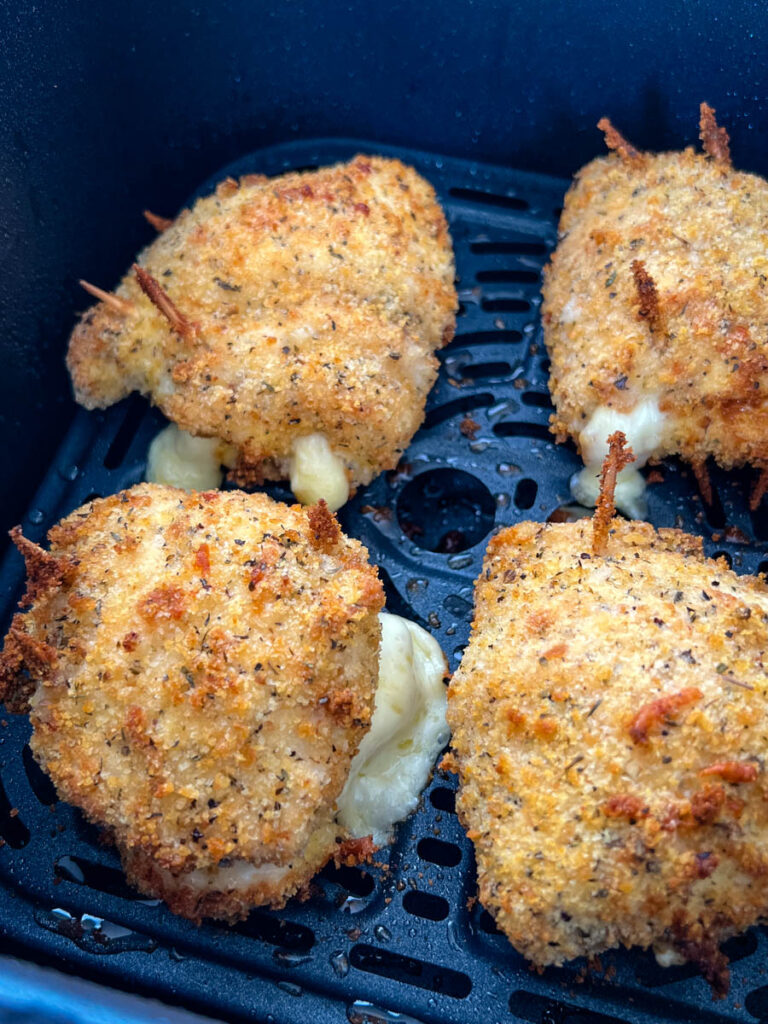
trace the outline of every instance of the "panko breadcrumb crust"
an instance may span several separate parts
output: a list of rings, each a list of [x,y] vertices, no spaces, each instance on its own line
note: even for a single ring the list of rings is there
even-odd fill
[[[130,880],[145,892],[166,898],[173,910],[196,920],[208,915],[234,920],[261,902],[278,907],[305,885],[347,838],[334,821],[335,802],[371,716],[377,679],[382,586],[361,544],[344,536],[326,507],[283,506],[264,495],[238,492],[190,493],[148,483],[79,508],[49,532],[49,554],[14,532],[28,569],[27,612],[15,615],[0,658],[0,698],[19,712],[31,704],[32,750],[64,800],[77,805],[118,844]],[[195,883],[190,872],[243,863],[283,865],[286,876],[227,891]]]
[[[359,156],[349,163],[270,179],[257,174],[222,182],[215,192],[181,213],[139,257],[139,278],[131,270],[111,297],[88,310],[72,334],[67,358],[77,400],[88,408],[107,407],[135,390],[149,396],[167,417],[192,434],[220,437],[239,450],[236,478],[243,482],[285,478],[293,440],[320,431],[345,464],[352,485],[365,484],[383,469],[392,468],[423,420],[425,399],[438,373],[434,352],[453,337],[457,304],[452,246],[446,222],[431,185],[399,160]]]
[[[476,609],[470,642],[450,685],[448,720],[454,736],[446,764],[460,775],[457,809],[477,852],[480,899],[518,950],[540,967],[621,945],[670,947],[700,966],[718,991],[727,987],[727,967],[719,942],[768,916],[768,781],[764,770],[768,732],[768,588],[762,578],[736,576],[723,562],[703,558],[701,541],[676,530],[654,530],[650,525],[614,519],[603,556],[591,555],[592,523],[520,524],[493,537],[476,588]]]
[[[613,153],[593,161],[580,170],[566,196],[559,227],[559,243],[544,274],[542,310],[545,342],[551,359],[550,387],[556,411],[551,418],[551,429],[561,441],[571,436],[578,445],[580,432],[599,405],[627,413],[646,398],[656,398],[666,419],[664,440],[652,456],[678,455],[698,467],[711,455],[724,468],[748,464],[764,470],[768,465],[768,184],[763,178],[731,169],[725,132],[714,123],[714,111],[702,104],[702,134],[707,152],[638,153],[606,121],[600,122]]]

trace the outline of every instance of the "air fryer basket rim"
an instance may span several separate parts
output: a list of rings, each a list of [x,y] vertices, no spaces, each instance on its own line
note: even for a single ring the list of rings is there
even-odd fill
[[[473,854],[453,811],[454,779],[437,771],[415,816],[403,825],[388,855],[389,871],[325,870],[309,904],[292,903],[280,913],[258,911],[233,931],[208,923],[199,929],[127,891],[114,852],[97,844],[96,833],[78,813],[58,802],[27,752],[28,722],[18,717],[8,719],[0,738],[0,867],[2,948],[39,960],[56,959],[62,967],[226,1019],[275,1021],[412,1020],[426,1024],[512,1019],[537,1022],[752,1021],[768,1009],[768,992],[761,974],[767,936],[757,928],[729,944],[734,966],[731,995],[715,1005],[706,984],[684,967],[661,972],[650,955],[635,951],[607,954],[605,975],[582,975],[583,963],[533,974],[471,898],[474,893]],[[539,273],[553,245],[565,180],[365,141],[328,138],[303,140],[262,149],[222,169],[199,189],[201,195],[223,176],[329,164],[361,152],[398,156],[432,181],[445,208],[455,243],[461,305],[457,336],[442,354],[440,377],[428,400],[427,419],[397,469],[362,489],[341,513],[344,529],[364,542],[384,575],[390,609],[411,616],[435,633],[454,669],[468,637],[473,587],[490,530],[528,518],[545,519],[568,500],[568,479],[579,463],[572,446],[556,446],[548,435],[547,362],[538,321]],[[95,494],[110,494],[141,479],[148,442],[165,421],[136,396],[105,412],[79,412],[23,522],[24,533],[37,542],[52,523]],[[768,532],[748,509],[746,474],[713,473],[718,500],[714,511],[705,510],[686,468],[669,463],[664,488],[650,488],[651,521],[703,535],[707,554],[723,553],[738,571],[753,572],[768,565]],[[11,550],[0,567],[5,623],[14,608],[22,578],[21,559]],[[274,485],[273,496],[288,497],[285,486]],[[467,416],[478,426],[466,431]]]

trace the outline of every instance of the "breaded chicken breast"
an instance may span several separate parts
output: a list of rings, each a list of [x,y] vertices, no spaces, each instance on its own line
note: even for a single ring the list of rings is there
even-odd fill
[[[560,441],[573,437],[588,467],[575,482],[575,497],[593,504],[607,435],[618,428],[625,433],[640,463],[674,454],[692,464],[707,496],[705,462],[709,456],[725,468],[749,464],[762,472],[752,498],[755,507],[768,483],[768,183],[760,177],[732,170],[726,133],[715,124],[713,109],[701,104],[701,131],[705,152],[638,153],[605,119],[600,125],[613,152],[588,164],[578,173],[566,197],[559,228],[560,241],[545,272],[542,305],[545,342],[552,362],[550,384],[555,410],[550,426]],[[630,513],[642,514],[640,477],[632,469],[624,474],[617,498]]]
[[[180,428],[198,436],[219,438],[233,447],[236,479],[242,483],[293,477],[301,500],[316,499],[319,485],[301,481],[320,460],[342,479],[344,489],[366,483],[383,470],[394,466],[423,419],[425,398],[438,373],[434,351],[453,337],[457,305],[452,247],[445,218],[430,184],[399,160],[359,156],[349,163],[270,179],[257,175],[222,182],[213,194],[181,213],[144,252],[113,295],[88,287],[103,300],[85,313],[71,336],[67,360],[77,400],[88,409],[106,407],[136,390],[146,395]]]
[[[704,558],[699,538],[617,518],[603,522],[542,525],[526,521],[493,537],[476,588],[472,637],[450,685],[448,719],[453,732],[453,751],[446,763],[460,774],[458,812],[476,848],[480,899],[517,950],[541,967],[622,945],[650,947],[697,963],[720,992],[727,986],[727,965],[718,945],[724,938],[768,917],[768,778],[764,770],[768,729],[768,590],[763,579],[736,576],[723,562]]]
[[[206,915],[235,921],[256,904],[283,905],[331,856],[365,851],[367,845],[339,846],[347,835],[335,822],[335,804],[371,718],[377,679],[382,587],[362,545],[342,535],[334,517],[323,507],[286,507],[262,495],[227,492],[192,493],[151,485],[142,485],[77,510],[49,532],[50,553],[14,533],[28,570],[27,613],[15,615],[0,661],[0,696],[15,710],[31,709],[33,752],[63,799],[78,806],[116,840],[129,880],[145,893],[163,897],[174,911],[197,921]]]

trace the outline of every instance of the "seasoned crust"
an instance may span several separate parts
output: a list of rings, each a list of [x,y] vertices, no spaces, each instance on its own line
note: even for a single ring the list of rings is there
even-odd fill
[[[27,576],[27,587],[19,606],[26,609],[39,597],[59,588],[73,567],[68,559],[57,559],[40,547],[24,537],[19,525],[10,530],[10,537],[25,561]]]
[[[143,886],[167,871],[169,892],[183,875],[234,859],[254,864],[292,865],[284,886],[270,889],[268,902],[277,903],[298,889],[336,850],[335,801],[346,780],[349,764],[370,721],[377,678],[382,587],[362,545],[338,533],[333,546],[318,547],[308,511],[298,506],[286,507],[264,496],[227,492],[192,493],[146,484],[79,509],[50,531],[51,556],[70,567],[57,589],[36,595],[29,613],[15,617],[0,663],[0,686],[16,708],[31,694],[32,750],[64,799],[79,806],[91,820],[108,828]],[[244,906],[251,897],[242,891],[235,898]]]
[[[49,679],[57,662],[57,652],[43,640],[39,640],[27,633],[24,615],[16,614],[13,618],[0,655],[0,698],[12,713],[22,713],[28,709],[29,698],[34,691],[37,679]]]
[[[341,533],[336,517],[329,510],[325,501],[321,499],[317,505],[309,507],[307,512],[309,524],[311,530],[312,542],[319,550],[333,550],[339,540]]]
[[[201,870],[174,875],[160,867],[155,860],[140,849],[120,846],[120,853],[127,880],[141,892],[149,896],[163,899],[172,911],[199,924],[205,918],[216,918],[231,924],[246,918],[253,907],[264,906],[279,910],[294,896],[301,898],[308,893],[311,879],[344,845],[337,834],[338,826],[323,815],[324,820],[316,821],[306,848],[282,868],[269,863],[256,869],[260,874],[248,881],[227,881],[228,873],[239,865],[247,873],[250,865],[226,861],[224,868],[212,873]],[[361,859],[349,859],[350,866]]]
[[[705,559],[699,538],[614,519],[604,557],[590,555],[591,522],[543,525],[524,523],[492,538],[476,590],[476,610],[470,643],[450,684],[448,720],[453,732],[451,765],[460,773],[458,812],[476,846],[481,900],[517,949],[541,966],[623,945],[670,944],[705,970],[718,987],[725,982],[719,942],[768,916],[768,779],[763,768],[768,711],[768,588],[761,579],[737,576],[721,562]]]
[[[559,243],[545,272],[542,308],[545,340],[552,363],[550,385],[555,409],[550,426],[560,440],[571,437],[579,444],[579,434],[597,407],[604,405],[626,414],[647,398],[656,398],[665,417],[663,441],[652,456],[676,455],[701,466],[709,455],[725,468],[741,465],[768,466],[768,252],[764,228],[768,203],[768,184],[762,178],[730,169],[726,147],[703,109],[709,155],[692,151],[644,154],[639,162],[613,154],[592,161],[578,172],[567,194],[559,227]]]
[[[179,427],[198,435],[220,437],[238,449],[238,480],[285,478],[292,444],[300,436],[321,432],[350,471],[352,486],[366,483],[382,469],[394,467],[423,418],[425,398],[438,373],[434,351],[452,338],[457,305],[453,255],[445,218],[430,184],[397,160],[359,156],[351,162],[309,173],[290,173],[271,180],[255,175],[227,182],[179,216],[139,257],[139,279],[130,271],[116,290],[128,312],[102,302],[88,310],[72,334],[67,358],[77,400],[88,408],[105,407],[135,390],[148,395]]]
[[[664,332],[665,324],[655,283],[647,270],[643,261],[635,259],[631,262],[631,267],[637,292],[638,304],[638,318],[647,322],[652,333]]]

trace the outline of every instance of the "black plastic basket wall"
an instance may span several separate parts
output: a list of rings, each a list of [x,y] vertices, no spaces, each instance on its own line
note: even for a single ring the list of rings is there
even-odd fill
[[[476,901],[473,854],[454,812],[454,779],[437,771],[418,812],[398,829],[397,840],[374,870],[328,868],[317,878],[311,899],[276,912],[257,911],[234,929],[208,923],[199,928],[170,914],[160,902],[142,899],[125,884],[116,855],[76,811],[58,802],[52,786],[31,758],[26,718],[6,716],[0,729],[0,931],[3,951],[56,963],[74,972],[233,1020],[463,1024],[516,1020],[547,1024],[768,1020],[767,936],[756,928],[726,945],[733,965],[730,997],[714,1004],[707,986],[690,968],[659,969],[650,953],[614,952],[602,957],[602,971],[587,971],[583,962],[537,974],[514,951]],[[398,468],[357,494],[341,514],[344,529],[366,544],[384,579],[389,610],[416,620],[436,636],[455,670],[468,638],[473,586],[491,530],[527,519],[556,518],[568,498],[568,479],[580,463],[571,447],[554,445],[548,430],[547,362],[538,320],[540,273],[555,239],[565,181],[366,143],[323,140],[272,147],[245,158],[215,176],[319,166],[362,152],[385,152],[411,163],[435,184],[449,219],[456,252],[461,305],[456,339],[442,352],[440,378],[428,400],[426,420]],[[30,539],[42,540],[49,525],[91,497],[115,492],[142,479],[148,443],[164,422],[143,400],[135,397],[104,413],[79,414],[22,525]],[[687,472],[671,463],[664,468],[664,484],[649,487],[650,519],[658,526],[679,526],[704,536],[707,554],[723,554],[738,572],[768,569],[768,515],[748,512],[746,478],[713,472],[715,503],[705,509]],[[0,571],[6,625],[21,587],[21,558],[10,551]],[[269,489],[275,497],[290,497],[280,486]]]

